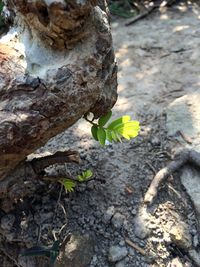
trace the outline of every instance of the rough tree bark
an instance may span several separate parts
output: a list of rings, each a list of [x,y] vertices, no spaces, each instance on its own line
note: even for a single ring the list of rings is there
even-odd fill
[[[31,0],[5,0],[4,2],[14,21],[14,25],[6,36],[0,38],[0,149],[1,153],[0,162],[0,198],[5,198],[9,193],[9,185],[15,186],[18,171],[23,165],[27,156],[43,145],[51,138],[71,126],[86,113],[93,112],[96,118],[111,109],[116,101],[117,96],[116,89],[117,85],[116,76],[117,70],[115,61],[109,24],[106,12],[106,4],[104,0]]]

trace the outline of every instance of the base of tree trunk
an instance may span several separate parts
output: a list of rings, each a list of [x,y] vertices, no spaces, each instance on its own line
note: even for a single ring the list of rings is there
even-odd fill
[[[93,0],[81,1],[76,0],[60,1],[33,1],[5,1],[6,6],[16,24],[7,35],[3,36],[0,40],[0,147],[1,154],[0,163],[0,181],[6,180],[2,184],[7,185],[17,166],[23,165],[26,157],[42,146],[50,139],[71,126],[84,115],[92,112],[96,118],[108,112],[113,106],[117,99],[117,70],[112,43],[112,39],[108,16],[105,11],[106,5],[104,0],[97,1]],[[4,186],[0,191],[5,191]]]

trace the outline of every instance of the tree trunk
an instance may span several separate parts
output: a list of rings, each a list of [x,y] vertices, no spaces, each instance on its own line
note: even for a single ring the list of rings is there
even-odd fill
[[[14,179],[13,173],[22,166],[27,156],[43,145],[51,138],[71,126],[86,113],[93,112],[96,118],[110,110],[116,101],[117,96],[116,91],[117,84],[116,77],[117,70],[115,61],[109,24],[107,14],[100,7],[106,10],[105,0],[62,0],[58,1],[48,0],[5,0],[5,5],[15,23],[8,34],[0,39],[0,149],[1,153],[0,162],[0,198],[5,197],[8,192],[9,181]]]

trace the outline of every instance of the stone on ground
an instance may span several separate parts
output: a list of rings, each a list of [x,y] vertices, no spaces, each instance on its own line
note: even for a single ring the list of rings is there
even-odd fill
[[[110,262],[117,262],[121,260],[127,256],[128,252],[126,248],[127,247],[113,246],[111,248],[110,246],[108,258]]]

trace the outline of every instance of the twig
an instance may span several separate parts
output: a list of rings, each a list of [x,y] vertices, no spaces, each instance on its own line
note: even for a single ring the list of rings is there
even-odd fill
[[[59,229],[58,234],[59,237],[65,227],[67,226],[67,221],[66,223],[62,225],[63,226]]]
[[[53,227],[54,221],[57,215],[58,208],[60,201],[63,189],[63,185],[61,185],[58,198],[57,200],[56,207],[54,214],[52,219],[51,231],[53,235],[55,241],[57,239],[55,235],[55,231],[53,229],[52,231]]]
[[[60,201],[59,204],[63,211],[65,218],[66,223],[67,221],[67,214],[65,209],[62,203]]]
[[[97,126],[97,124],[93,122],[94,118],[94,116],[92,120],[88,119],[87,115],[84,115],[83,118],[88,122],[94,126]]]
[[[183,132],[179,130],[178,133],[179,134],[180,134],[184,141],[188,143],[188,144],[192,144],[193,142],[191,138],[192,137],[190,137]]]
[[[62,184],[59,192],[58,200],[57,201],[55,214],[57,214],[59,203],[60,205],[60,201],[63,189],[64,186]]]
[[[130,246],[136,250],[141,254],[144,256],[146,256],[146,254],[145,250],[140,247],[136,244],[131,241],[132,240],[126,239],[125,238],[125,242]]]
[[[41,225],[37,224],[38,228],[38,233],[37,240],[37,244],[41,243],[40,242],[41,236]]]
[[[158,7],[159,6],[155,5],[151,7],[152,8],[147,9],[143,12],[140,14],[136,16],[135,17],[134,19],[129,22],[125,24],[125,26],[129,26],[133,24],[139,20],[142,19],[151,13],[154,9]]]
[[[163,7],[170,6],[176,2],[178,0],[164,0],[161,4],[160,6]]]
[[[162,4],[155,4],[149,8],[143,11],[142,12],[142,13],[138,15],[129,22],[125,24],[125,26],[129,26],[133,24],[139,20],[142,19],[147,16],[155,10],[156,8],[165,7],[173,4],[176,0],[165,0],[160,3]]]
[[[157,157],[157,155],[166,154],[164,155],[168,156],[169,159],[172,159],[172,155],[167,151],[161,151],[155,154]]]
[[[154,177],[144,197],[144,202],[147,203],[151,204],[153,201],[153,200],[157,194],[159,185],[171,175],[176,171],[178,171],[184,164],[189,163],[195,164],[196,166],[200,167],[200,153],[197,152],[193,150],[182,150],[180,153],[175,156],[175,160],[170,163],[169,164],[168,166],[160,170]]]
[[[147,164],[154,174],[155,176],[157,172],[156,169],[152,166],[154,165],[152,165],[147,161],[144,162]]]

